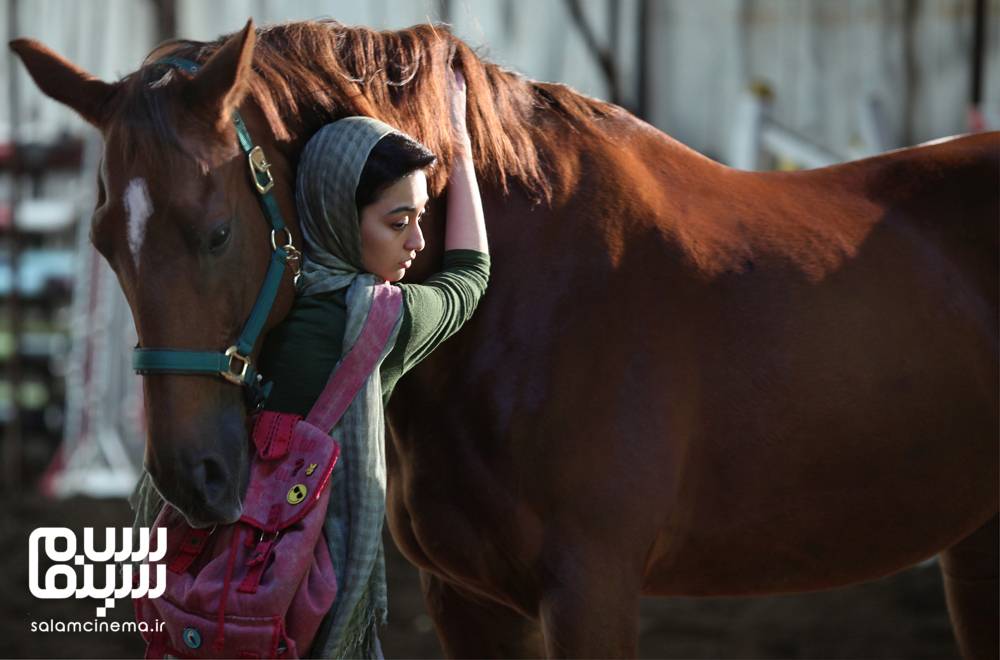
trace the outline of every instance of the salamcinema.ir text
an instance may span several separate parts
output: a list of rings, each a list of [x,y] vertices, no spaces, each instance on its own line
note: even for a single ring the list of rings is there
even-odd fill
[[[159,632],[165,627],[165,622],[156,622],[153,630],[145,622],[92,621],[81,622],[77,621],[68,622],[51,620],[47,622],[31,621],[31,632]]]

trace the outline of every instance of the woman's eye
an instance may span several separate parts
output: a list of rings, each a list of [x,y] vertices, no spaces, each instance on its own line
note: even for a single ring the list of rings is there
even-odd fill
[[[400,230],[404,228],[409,224],[408,220],[404,221],[401,221],[397,222],[392,225],[394,229]]]
[[[231,230],[228,226],[218,229],[212,233],[209,243],[209,251],[217,251],[227,243],[231,234]]]

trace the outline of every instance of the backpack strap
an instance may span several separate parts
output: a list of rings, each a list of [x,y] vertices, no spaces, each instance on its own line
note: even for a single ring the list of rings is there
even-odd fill
[[[167,631],[165,630],[153,631],[147,644],[147,649],[144,656],[144,660],[158,660],[164,658],[166,653]]]
[[[387,282],[376,286],[372,303],[365,325],[358,339],[339,367],[335,370],[305,421],[326,432],[331,431],[357,395],[377,363],[392,332],[402,304],[402,291]]]

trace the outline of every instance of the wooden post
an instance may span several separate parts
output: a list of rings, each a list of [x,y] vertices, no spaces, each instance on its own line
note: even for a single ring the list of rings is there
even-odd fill
[[[911,146],[918,141],[916,133],[916,120],[918,96],[920,85],[920,69],[918,59],[919,46],[917,42],[917,32],[919,28],[921,3],[917,0],[904,3],[903,26],[903,54],[905,85],[905,97],[902,133],[902,146]]]
[[[637,35],[637,61],[636,68],[637,74],[635,114],[641,119],[650,123],[650,114],[651,110],[650,103],[649,74],[650,42],[649,35],[652,28],[650,24],[652,16],[650,0],[639,0]]]
[[[21,387],[21,364],[22,316],[20,290],[20,235],[16,217],[21,195],[20,187],[21,151],[19,143],[20,131],[18,75],[20,65],[13,51],[8,49],[8,100],[10,116],[10,133],[14,154],[10,175],[12,179],[10,204],[12,212],[8,237],[12,277],[9,303],[11,328],[14,348],[8,370],[12,393],[13,417],[4,434],[3,461],[3,473],[5,489],[10,495],[21,489],[23,442],[23,418],[19,400]],[[18,0],[8,0],[8,41],[18,38]]]
[[[986,0],[975,0],[974,31],[972,49],[971,88],[971,103],[973,107],[979,106],[982,101],[982,78],[985,35],[985,20]]]
[[[596,33],[584,14],[583,8],[579,0],[565,0],[568,10],[588,49],[595,58],[604,76],[608,89],[609,101],[617,105],[622,105],[623,101],[619,80],[619,75],[613,53],[609,47],[602,47],[598,41]]]
[[[154,0],[156,12],[156,43],[160,43],[168,39],[176,38],[177,34],[176,7],[176,0]]]

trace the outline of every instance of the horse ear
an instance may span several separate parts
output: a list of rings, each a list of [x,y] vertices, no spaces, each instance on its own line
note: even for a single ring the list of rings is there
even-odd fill
[[[192,104],[197,111],[210,113],[217,126],[221,128],[231,120],[232,113],[248,91],[251,72],[252,55],[256,40],[256,35],[251,18],[242,31],[232,36],[203,66],[194,79],[191,93]]]
[[[38,87],[48,96],[70,107],[82,116],[84,120],[101,130],[107,118],[106,104],[115,86],[98,79],[36,41],[28,39],[17,39],[8,44],[19,55]]]

